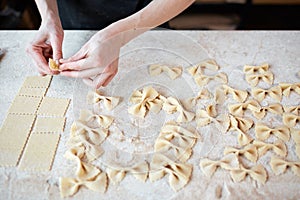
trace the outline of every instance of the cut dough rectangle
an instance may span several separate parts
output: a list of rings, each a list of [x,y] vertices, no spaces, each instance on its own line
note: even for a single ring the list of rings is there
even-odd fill
[[[23,87],[27,87],[40,88],[48,88],[52,79],[52,76],[48,75],[46,76],[30,76],[26,78],[23,84]]]
[[[42,97],[37,97],[19,96],[17,95],[14,100],[9,109],[8,113],[19,114],[36,114],[36,112],[41,101]]]
[[[38,115],[49,116],[64,116],[68,107],[69,103],[70,103],[70,99],[57,98],[49,97],[44,97],[42,101],[38,111]]]
[[[45,96],[47,89],[48,88],[37,88],[25,87],[21,87],[21,88],[18,93],[19,96],[24,96],[37,97],[41,97]]]
[[[36,120],[35,125],[33,131],[34,132],[41,133],[45,133],[45,132],[49,133],[54,132],[63,132],[64,130],[65,123],[66,119],[65,117],[38,117]]]
[[[1,128],[0,133],[0,166],[16,166],[17,164],[23,149],[26,143],[28,136],[30,132],[36,116],[34,115],[20,115],[8,114]]]
[[[22,157],[19,165],[19,169],[29,171],[47,171],[51,170],[51,168],[59,141],[60,137],[60,134],[46,133],[32,133],[25,148],[24,153]]]

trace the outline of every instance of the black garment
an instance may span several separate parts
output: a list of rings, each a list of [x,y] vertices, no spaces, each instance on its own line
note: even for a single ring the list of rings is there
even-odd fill
[[[152,0],[57,0],[62,25],[64,29],[78,29],[99,30],[104,28],[112,23],[128,16],[134,13],[142,8]]]

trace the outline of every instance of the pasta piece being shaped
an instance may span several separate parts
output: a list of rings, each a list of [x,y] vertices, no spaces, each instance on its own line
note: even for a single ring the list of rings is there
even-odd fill
[[[182,73],[182,67],[171,67],[166,65],[158,64],[154,64],[149,66],[149,74],[152,76],[156,76],[162,73],[163,72],[167,73],[168,76],[173,80],[179,77]]]
[[[189,73],[193,76],[195,76],[197,74],[202,74],[202,69],[208,69],[214,71],[220,70],[219,69],[219,67],[215,60],[209,59],[210,60],[206,60],[194,66],[190,67],[187,69]]]
[[[253,87],[257,85],[260,80],[261,80],[271,85],[273,84],[273,81],[274,77],[273,73],[269,72],[264,72],[266,73],[258,74],[246,74],[246,81]]]
[[[90,104],[94,104],[103,103],[104,107],[109,111],[115,108],[118,104],[120,100],[120,98],[118,97],[103,96],[99,91],[89,91],[88,95],[87,96],[87,102]]]
[[[280,102],[282,98],[282,91],[280,86],[275,86],[268,89],[256,88],[252,88],[252,90],[251,92],[253,97],[259,101],[260,102],[265,99],[266,96],[268,95],[272,98]]]
[[[268,150],[272,150],[278,155],[283,157],[287,155],[287,151],[285,143],[281,140],[278,140],[273,143],[266,143],[261,141],[255,140],[253,143],[256,148],[257,148],[259,155],[260,156],[262,156],[266,154]]]
[[[286,142],[290,139],[290,131],[288,127],[284,126],[280,126],[273,128],[271,128],[264,124],[260,122],[257,122],[255,126],[255,132],[256,138],[258,138],[260,140],[265,140],[269,138],[271,134],[275,135],[278,138]]]
[[[231,170],[230,172],[231,176],[235,183],[236,182],[240,182],[245,179],[246,176],[248,175],[253,179],[259,182],[264,184],[266,182],[267,178],[267,173],[264,167],[260,164],[253,167],[249,169],[245,168],[241,163],[240,166],[240,167],[236,169]]]
[[[300,116],[298,115],[297,115],[290,113],[283,113],[283,122],[287,127],[292,128],[295,126],[296,126],[296,124],[300,122]]]
[[[147,112],[147,111],[151,111],[155,113],[157,113],[161,110],[163,103],[163,102],[160,97],[161,97],[159,93],[153,88],[150,86],[143,88],[142,91],[137,90],[133,92],[129,100],[130,102],[136,104],[128,108],[128,112],[133,115],[139,117],[144,118]]]
[[[166,156],[161,154],[154,154],[154,155],[150,164],[149,178],[151,182],[157,181],[163,177],[167,174],[169,174],[169,183],[171,187],[174,191],[177,191],[181,189],[189,182],[191,175],[193,166],[191,164],[185,163],[177,163]]]
[[[278,103],[274,103],[276,104],[269,104],[271,105],[260,107],[262,108],[257,111],[258,110],[253,110],[252,113],[257,119],[261,119],[264,118],[267,112],[268,111],[274,114],[281,115],[282,115],[283,111],[282,105]]]
[[[195,116],[195,114],[184,109],[182,105],[180,104],[178,100],[173,97],[167,97],[169,98],[161,97],[162,100],[163,98],[163,104],[162,109],[168,113],[168,114],[172,114],[176,112],[179,112],[179,116],[178,116],[176,121],[179,122],[189,122],[193,120]]]
[[[255,66],[245,65],[243,69],[243,72],[246,74],[264,73],[269,71],[269,64],[261,64],[263,65]]]
[[[287,97],[289,97],[291,92],[293,91],[300,95],[300,83],[279,83],[280,88],[281,87],[283,95]]]
[[[300,163],[298,160],[297,162],[287,161],[273,156],[271,159],[270,164],[273,172],[277,175],[284,173],[288,167],[292,170],[294,174],[300,177]]]
[[[223,85],[223,90],[225,95],[230,94],[232,95],[233,99],[241,103],[246,101],[244,100],[246,100],[248,96],[248,92],[243,90],[238,90],[231,87],[227,85]]]
[[[120,167],[112,167],[108,166],[106,170],[108,176],[110,181],[114,184],[117,184],[122,181],[127,173],[131,173],[135,178],[143,182],[145,182],[147,178],[149,169],[148,163],[145,161],[146,162],[139,163],[131,167],[122,168]]]
[[[95,121],[98,126],[105,128],[109,128],[112,123],[114,119],[114,118],[109,116],[103,115],[98,115],[91,112],[93,111],[87,110],[81,110],[79,120],[82,121],[91,122]]]
[[[257,150],[255,146],[251,144],[250,144],[248,145],[247,145],[243,148],[242,149],[238,149],[233,147],[225,147],[224,151],[224,155],[227,155],[232,153],[236,155],[237,156],[243,156],[252,162],[256,162],[258,158],[258,155]]]
[[[212,177],[218,167],[219,167],[226,170],[230,170],[238,166],[238,161],[236,157],[234,156],[230,156],[230,155],[225,157],[220,160],[211,160],[206,158],[202,159],[201,160],[199,165],[202,172],[208,177]]]

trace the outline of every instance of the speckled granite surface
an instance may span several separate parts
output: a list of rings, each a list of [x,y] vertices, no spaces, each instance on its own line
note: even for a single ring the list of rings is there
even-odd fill
[[[244,80],[242,68],[246,64],[261,64],[267,61],[271,66],[271,70],[275,75],[275,84],[281,82],[300,82],[296,74],[300,69],[300,32],[258,31],[247,32],[227,31],[199,31],[171,32],[151,31],[134,40],[122,49],[118,75],[109,87],[120,91],[123,87],[118,86],[119,81],[130,80],[125,78],[134,67],[157,62],[167,62],[171,64],[181,64],[185,66],[198,62],[209,57],[215,59],[221,67],[221,70],[228,74],[230,85],[244,89],[249,89]],[[194,164],[192,179],[185,188],[174,194],[167,182],[167,177],[154,183],[149,182],[141,183],[135,180],[130,174],[118,185],[109,185],[106,194],[99,194],[83,188],[71,199],[201,199],[247,199],[251,198],[258,199],[266,198],[273,199],[300,199],[300,178],[288,171],[285,175],[276,176],[272,173],[267,163],[271,153],[261,161],[267,169],[269,178],[265,185],[258,184],[249,178],[240,183],[234,183],[231,179],[229,173],[219,169],[211,179],[204,176],[199,167],[199,162],[202,157],[218,158],[222,157],[222,151],[226,145],[236,145],[236,135],[224,136],[209,130],[198,130],[203,138],[194,148],[194,154],[188,162]],[[62,135],[53,166],[52,171],[41,173],[20,171],[16,168],[0,168],[0,199],[59,199],[58,177],[63,176],[73,176],[75,165],[63,157],[66,148],[65,144],[69,136],[69,129],[74,118],[78,113],[81,96],[80,81],[60,76],[55,76],[47,95],[55,97],[64,97],[72,99],[67,115],[67,122],[65,131]],[[30,59],[25,52],[25,46],[34,36],[34,31],[1,31],[0,36],[0,50],[5,53],[0,60],[0,121],[3,122],[8,108],[26,76],[37,74]],[[93,32],[89,31],[66,31],[63,50],[65,58],[72,55],[92,36]],[[299,95],[293,95],[291,100],[285,102],[296,105],[300,103]],[[297,160],[296,156],[292,153],[286,158]],[[136,76],[137,82],[142,83],[142,76]],[[185,93],[178,91],[179,96]],[[198,89],[191,87],[194,92]],[[128,83],[124,90],[132,83]],[[288,148],[293,148],[291,143]]]

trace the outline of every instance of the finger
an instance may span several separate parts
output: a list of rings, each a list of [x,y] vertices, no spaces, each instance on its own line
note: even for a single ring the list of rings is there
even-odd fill
[[[93,79],[89,78],[85,78],[84,77],[83,82],[90,87],[92,87],[96,89],[100,88],[104,83],[111,75],[110,73],[103,73],[98,75]]]
[[[86,59],[82,59],[80,60],[71,62],[67,62],[60,65],[60,70],[74,70],[79,71],[77,70],[87,69],[88,67],[86,65]]]
[[[61,39],[55,39],[54,41],[54,39],[51,41],[53,53],[53,58],[55,61],[61,59],[62,57],[62,41],[59,40]]]
[[[49,68],[46,59],[43,55],[42,50],[37,48],[31,47],[30,46],[27,50],[27,53],[32,57],[35,64],[38,68],[38,71],[41,73],[48,74],[52,74],[52,73]]]
[[[102,86],[105,87],[111,82],[114,77],[115,77],[116,73],[112,74],[108,77],[108,78],[103,84]]]
[[[94,87],[93,84],[93,80],[90,78],[84,78],[82,79],[85,84],[90,87]]]
[[[93,87],[97,89],[101,87],[106,82],[112,74],[110,73],[102,73],[100,74],[94,79],[93,83]]]
[[[87,54],[87,49],[85,45],[79,50],[79,51],[72,56],[67,59],[60,59],[59,61],[62,63],[72,62],[80,60],[85,58]]]
[[[98,68],[90,68],[92,69],[88,69],[79,71],[74,70],[66,71],[61,71],[60,73],[61,75],[75,78],[87,78],[92,77],[102,72],[102,69]]]

